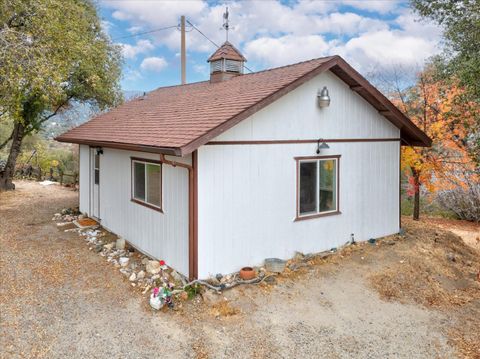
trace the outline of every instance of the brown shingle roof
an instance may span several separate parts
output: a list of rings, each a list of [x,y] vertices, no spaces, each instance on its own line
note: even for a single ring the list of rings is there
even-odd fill
[[[208,62],[209,62],[222,59],[234,60],[239,61],[247,61],[245,57],[230,43],[227,41],[220,47],[209,57]]]
[[[226,81],[215,83],[203,82],[160,88],[149,93],[143,97],[132,100],[96,117],[58,137],[59,141],[166,153],[181,155],[188,154],[226,130],[323,71],[330,70],[348,84],[401,130],[403,140],[413,145],[429,145],[432,141],[378,91],[338,56],[316,59],[274,69],[238,76]]]

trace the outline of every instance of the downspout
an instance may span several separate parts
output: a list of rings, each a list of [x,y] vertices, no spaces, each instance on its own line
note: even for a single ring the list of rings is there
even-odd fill
[[[197,219],[197,151],[192,152],[192,165],[174,161],[167,160],[164,154],[160,154],[160,162],[163,164],[169,165],[173,167],[180,167],[188,170],[189,180],[189,279],[191,280],[198,279],[198,252]]]

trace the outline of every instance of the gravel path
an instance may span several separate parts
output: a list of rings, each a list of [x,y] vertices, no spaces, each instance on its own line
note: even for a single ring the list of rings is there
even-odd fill
[[[372,258],[356,259],[307,269],[301,276],[280,279],[275,286],[241,286],[224,294],[234,311],[225,317],[199,299],[186,303],[178,311],[152,312],[141,295],[132,289],[127,280],[103,258],[89,250],[77,234],[60,231],[50,218],[62,208],[76,206],[78,193],[55,185],[45,187],[33,182],[16,182],[17,191],[0,194],[0,313],[1,317],[0,348],[2,358],[26,357],[69,358],[286,358],[418,358],[455,357],[442,330],[447,319],[440,314],[417,306],[383,301],[365,283],[365,278],[378,263]]]

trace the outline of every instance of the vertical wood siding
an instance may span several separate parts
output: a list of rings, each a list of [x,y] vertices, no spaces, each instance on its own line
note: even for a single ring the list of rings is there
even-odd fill
[[[171,266],[181,273],[188,276],[188,171],[182,168],[162,165],[163,199],[163,213],[146,207],[131,201],[131,157],[136,157],[159,160],[159,155],[146,153],[103,148],[103,154],[101,158],[100,179],[100,212],[101,224],[107,229],[124,238],[137,248],[157,259],[163,259]],[[178,161],[190,163],[191,159],[189,157],[184,159],[174,158]]]
[[[90,181],[89,158],[90,154],[89,150],[89,146],[85,145],[79,145],[79,208],[80,212],[90,215],[90,211],[89,207],[90,197],[89,189],[90,185]]]
[[[272,140],[326,138],[394,138],[400,135],[399,129],[381,115],[366,101],[332,73],[328,72],[320,75],[291,92],[214,139],[213,141],[244,140]],[[319,109],[317,103],[317,90],[327,86],[331,100],[330,107]]]
[[[203,146],[198,150],[198,231],[199,277],[235,271],[246,265],[261,265],[266,257],[276,257],[286,259],[292,257],[295,251],[307,253],[326,250],[340,246],[349,241],[352,232],[358,242],[399,232],[399,202],[398,194],[399,178],[399,142],[357,142],[352,143],[329,143],[330,149],[322,151],[321,155],[340,155],[340,214],[295,222],[296,206],[296,165],[294,157],[315,155],[316,144],[233,145]],[[332,74],[327,73],[318,76],[218,137],[213,141],[310,139],[321,138],[399,138],[399,130],[383,117],[371,106]],[[320,110],[316,104],[316,91],[326,85],[331,95],[331,107]]]

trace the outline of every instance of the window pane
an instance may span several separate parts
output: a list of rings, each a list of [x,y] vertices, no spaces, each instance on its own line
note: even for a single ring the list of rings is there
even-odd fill
[[[145,164],[143,163],[138,162],[134,162],[134,198],[144,201],[145,199]]]
[[[336,209],[336,160],[322,160],[319,162],[320,166],[319,186],[320,192],[320,205],[319,211],[322,212],[328,211],[332,211]]]
[[[147,202],[156,206],[160,207],[161,205],[161,174],[160,165],[147,164]]]
[[[304,214],[314,212],[316,212],[317,208],[317,190],[316,186],[317,180],[317,162],[300,162],[300,173],[299,204],[300,214]]]
[[[99,183],[99,171],[100,170],[96,169],[94,171],[94,184],[98,185]]]

